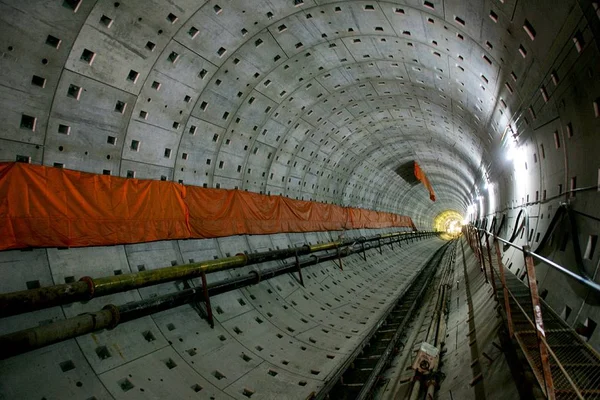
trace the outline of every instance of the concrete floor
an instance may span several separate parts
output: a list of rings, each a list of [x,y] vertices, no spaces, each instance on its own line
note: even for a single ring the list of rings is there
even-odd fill
[[[442,370],[446,375],[439,388],[438,399],[519,399],[519,393],[502,348],[502,342],[498,336],[504,324],[496,308],[498,304],[494,299],[491,283],[487,283],[477,261],[466,240],[461,239],[457,251],[456,266],[453,279],[454,284],[449,301],[449,313],[447,327],[446,352],[443,357],[444,363]]]
[[[112,331],[102,331],[5,360],[0,363],[0,398],[10,399],[63,398],[129,399],[164,398],[212,398],[263,399],[305,399],[319,388],[354,349],[396,297],[403,291],[425,262],[423,256],[437,249],[443,242],[433,238],[383,251],[369,250],[366,263],[358,254],[344,260],[344,271],[331,262],[309,268],[304,273],[306,288],[301,287],[292,275],[279,277],[254,286],[214,297],[212,304],[217,322],[213,330],[192,306],[184,306],[120,325]],[[86,249],[47,250],[51,267],[44,272],[59,282],[64,278],[52,274],[57,264],[62,270],[96,262],[114,268],[106,264],[107,254],[121,255],[124,265],[145,265],[149,268],[160,263],[159,258],[189,258],[191,242],[178,242],[180,252],[175,252],[173,242],[134,246]],[[52,309],[6,319],[3,330],[29,326],[99,308],[108,302],[118,304],[175,290],[179,284],[165,284],[157,288],[149,288]],[[14,261],[26,254],[41,260],[46,250],[0,252],[2,276],[10,277],[4,284],[14,285],[26,278],[15,273],[25,265]],[[328,237],[327,233],[254,238],[238,250],[261,248],[255,243],[269,241],[268,247],[285,246],[304,240],[314,243]],[[233,237],[213,241],[221,252],[244,245],[246,237]],[[247,273],[243,269],[215,274],[224,277]],[[359,236],[375,232],[355,231],[347,234]],[[195,257],[203,257],[197,241]]]
[[[447,305],[448,309],[445,342],[442,350],[440,369],[442,378],[436,393],[436,398],[446,400],[471,399],[516,399],[521,397],[515,382],[516,370],[511,370],[504,353],[502,342],[499,336],[502,326],[502,321],[496,309],[497,304],[492,297],[491,284],[485,282],[485,277],[473,253],[465,240],[461,239],[457,244],[456,258],[452,270],[450,281],[453,285],[448,295]],[[439,273],[431,285],[427,298],[402,342],[406,345],[393,361],[375,398],[379,400],[399,400],[407,398],[410,394],[414,373],[411,367],[422,342],[426,342],[426,336],[434,314],[437,290],[441,277]]]

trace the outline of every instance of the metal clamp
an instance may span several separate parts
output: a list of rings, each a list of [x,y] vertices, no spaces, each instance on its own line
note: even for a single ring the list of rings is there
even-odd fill
[[[365,249],[365,245],[364,242],[359,243],[361,244],[361,247],[363,258],[366,262],[367,260],[366,253]]]
[[[95,291],[95,284],[92,277],[87,276],[85,276],[81,278],[78,280],[84,282],[87,284],[88,288],[88,293],[89,299],[92,299],[94,297]]]
[[[256,270],[252,270],[248,273],[250,274],[254,274],[255,275],[257,280],[256,283],[257,284],[261,282],[262,275],[261,277],[260,271]]]
[[[112,304],[108,304],[103,307],[103,310],[109,310],[112,316],[112,319],[110,324],[108,327],[109,331],[113,329],[119,324],[120,320],[120,313],[118,307]]]

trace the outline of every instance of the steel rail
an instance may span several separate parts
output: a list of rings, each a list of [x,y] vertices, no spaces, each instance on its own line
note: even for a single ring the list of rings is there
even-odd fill
[[[368,398],[372,395],[372,390],[379,379],[384,368],[389,362],[391,357],[393,356],[394,350],[408,322],[412,317],[414,312],[419,306],[423,296],[435,274],[435,269],[433,269],[433,273],[430,274],[419,290],[415,298],[414,302],[407,311],[405,317],[394,334],[390,341],[361,390],[357,395],[356,400],[364,400]],[[434,268],[440,265],[444,258],[444,257],[452,242],[449,242],[441,248],[441,252],[435,254],[434,257],[440,257],[433,261],[433,259],[429,262],[433,264]]]
[[[341,366],[330,376],[325,384],[319,391],[314,398],[316,400],[321,400],[329,398],[337,398],[338,392],[333,397],[332,392],[343,385],[345,375],[354,364],[358,356],[364,351],[371,348],[371,342],[384,324],[390,317],[393,311],[408,297],[410,297],[413,290],[419,290],[419,294],[426,286],[424,280],[428,282],[433,275],[431,269],[443,256],[450,243],[443,245],[423,264],[423,268],[411,279],[406,288],[386,310],[382,315],[379,321],[369,332],[353,352],[349,355]],[[363,383],[359,393],[354,393],[357,399],[366,394],[370,393],[370,389],[365,390],[365,387],[372,388],[377,381],[380,372],[385,363],[381,363],[384,354],[390,355],[388,345],[380,356],[369,376]],[[400,335],[399,334],[404,328],[407,321],[403,318],[393,335],[390,339],[390,343],[394,342],[397,343]],[[417,305],[415,301],[411,301],[409,311],[412,311]]]

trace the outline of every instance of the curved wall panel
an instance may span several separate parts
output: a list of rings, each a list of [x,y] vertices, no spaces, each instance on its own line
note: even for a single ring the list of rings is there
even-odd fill
[[[196,307],[187,305],[119,325],[113,330],[104,330],[8,359],[0,363],[0,373],[3,377],[2,394],[9,398],[150,398],[244,398],[244,390],[255,393],[257,398],[304,399],[319,389],[361,342],[383,313],[406,288],[426,262],[422,255],[438,249],[444,242],[434,238],[385,249],[381,255],[378,250],[368,250],[366,263],[360,254],[345,258],[342,271],[334,261],[303,270],[305,287],[291,274],[265,281],[257,285],[212,297],[211,302],[216,322],[213,330]],[[97,276],[133,272],[246,251],[260,251],[336,239],[338,235],[326,233],[306,233],[163,242],[93,248],[8,251],[0,253],[3,291],[27,288],[36,282],[43,286],[77,279],[86,274]],[[187,285],[201,285],[198,280],[165,284],[4,319],[0,334],[100,309],[105,304],[121,304],[173,292]],[[207,275],[210,282],[243,275],[258,267],[244,268]],[[345,232],[350,238],[375,233],[356,230]],[[266,268],[276,265],[272,261],[257,268]],[[25,378],[37,385],[25,384]]]

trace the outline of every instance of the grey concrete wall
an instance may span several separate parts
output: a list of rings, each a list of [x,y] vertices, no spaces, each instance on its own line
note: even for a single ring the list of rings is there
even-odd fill
[[[432,217],[446,208],[465,210],[473,186],[499,138],[484,132],[497,104],[501,55],[484,47],[494,23],[484,15],[497,5],[445,1],[425,4],[352,1],[340,3],[282,0],[273,2],[155,2],[71,1],[74,9],[57,2],[2,2],[3,100],[4,112],[0,160],[15,160],[17,156],[31,157],[31,162],[98,173],[180,181],[187,184],[242,189],[410,214],[419,226],[430,226]],[[410,186],[393,171],[407,160],[417,160],[429,176],[438,194],[438,202],[431,204],[423,186]],[[501,16],[512,14],[513,4],[505,4]],[[36,118],[33,127],[27,117]]]
[[[8,359],[0,362],[0,399],[39,398],[53,399],[64,398],[234,398],[245,399],[244,390],[254,398],[304,399],[312,392],[318,390],[361,342],[363,338],[426,262],[424,255],[438,248],[443,243],[438,239],[428,239],[390,250],[388,246],[381,256],[377,250],[368,250],[366,263],[359,254],[345,259],[343,272],[333,261],[304,270],[305,288],[291,274],[265,281],[257,285],[213,297],[211,301],[216,320],[215,328],[211,329],[195,308],[187,305],[120,325],[113,330],[104,330]],[[246,250],[252,252],[336,239],[337,234],[309,233],[305,234],[240,237],[218,239],[160,242],[135,245],[74,249],[44,249],[0,252],[0,273],[4,278],[0,288],[3,292],[24,289],[38,282],[43,286],[79,278],[84,275],[101,276],[155,268],[173,264],[224,256]],[[118,294],[4,319],[0,329],[0,334],[43,324],[99,309],[106,304],[122,304],[182,289],[184,283],[178,282]],[[266,264],[208,275],[209,282],[246,274],[252,269],[270,267]],[[379,232],[350,231],[346,234],[351,237]],[[184,282],[188,285],[201,284],[195,281]]]
[[[523,209],[528,215],[529,230],[517,238],[517,245],[530,244],[533,249],[539,249],[542,254],[577,273],[582,273],[576,265],[573,243],[574,234],[566,218],[555,228],[550,242],[542,248],[538,248],[559,206],[565,203],[574,210],[585,273],[597,280],[600,261],[600,254],[595,247],[587,244],[596,241],[600,230],[597,187],[600,176],[597,154],[600,146],[597,136],[599,127],[597,106],[600,89],[600,57],[597,39],[598,15],[592,4],[582,3],[583,8],[573,7],[564,13],[564,27],[556,30],[554,42],[530,40],[528,49],[535,54],[545,54],[544,62],[535,59],[525,66],[523,72],[517,71],[518,80],[512,82],[525,110],[519,120],[511,123],[511,128],[518,136],[517,140],[522,153],[513,161],[505,160],[498,170],[494,196],[497,212],[491,213],[487,203],[484,210],[489,224],[493,215],[499,220],[505,214],[507,223],[502,236],[508,237],[515,227],[517,215]],[[599,297],[560,273],[540,263],[536,269],[541,292],[545,292],[545,300],[574,327],[589,323],[589,319],[596,323],[600,320]],[[511,249],[505,255],[505,261],[519,277],[524,270],[522,253]],[[600,332],[597,328],[589,339],[589,344],[600,349]],[[537,75],[538,87],[533,87],[528,77],[533,74]],[[570,189],[588,189],[571,195]]]

